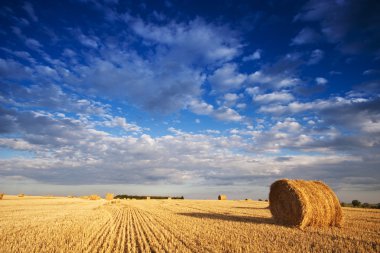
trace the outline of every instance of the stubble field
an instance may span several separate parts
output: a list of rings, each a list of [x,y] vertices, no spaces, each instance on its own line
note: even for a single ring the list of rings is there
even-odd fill
[[[276,225],[271,217],[267,202],[249,201],[175,200],[115,200],[111,201],[99,200],[94,201],[75,198],[18,197],[6,195],[0,202],[0,252],[380,252],[380,210],[344,208],[345,222],[343,228],[312,228],[300,229]]]

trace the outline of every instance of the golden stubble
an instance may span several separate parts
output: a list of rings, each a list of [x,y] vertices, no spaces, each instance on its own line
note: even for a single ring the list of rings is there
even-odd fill
[[[268,203],[256,201],[180,200],[107,200],[102,199],[94,201],[79,198],[26,196],[22,198],[6,195],[0,203],[0,252],[380,252],[380,211],[372,209],[343,208],[345,223],[342,228],[330,227],[326,228],[308,227],[301,229],[279,225],[275,223],[268,208]]]

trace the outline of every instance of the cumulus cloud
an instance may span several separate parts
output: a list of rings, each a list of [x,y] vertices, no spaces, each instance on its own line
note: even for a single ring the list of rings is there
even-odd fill
[[[178,64],[165,57],[158,56],[150,61],[145,60],[138,56],[130,53],[116,50],[108,50],[106,55],[107,59],[92,57],[86,65],[76,65],[73,70],[74,74],[66,78],[68,82],[74,85],[80,84],[94,94],[121,100],[126,99],[144,110],[155,112],[166,113],[177,111],[185,108],[192,98],[200,96],[201,91],[200,87],[204,81],[204,77],[200,71],[191,68],[185,65]]]
[[[214,117],[220,120],[225,121],[233,121],[238,122],[243,120],[244,118],[244,117],[234,110],[225,106],[221,106],[223,107],[218,108],[213,114]]]
[[[247,83],[256,85],[261,84],[263,88],[276,89],[280,89],[295,86],[300,84],[301,80],[297,77],[296,73],[297,69],[302,63],[302,61],[299,54],[288,54],[282,57],[277,61],[272,64],[268,64],[264,65],[261,69],[254,72],[247,77]]]
[[[182,62],[190,62],[196,64],[215,64],[215,62],[223,63],[230,60],[237,56],[239,53],[240,44],[235,35],[232,31],[224,27],[211,24],[206,24],[203,20],[199,19],[192,20],[188,24],[172,22],[164,26],[160,26],[153,24],[147,23],[140,19],[132,17],[129,23],[133,30],[144,39],[160,44],[169,46],[171,49],[169,54]]]
[[[237,71],[237,65],[235,64],[229,63],[222,66],[222,67],[218,69],[208,78],[212,86],[215,90],[220,91],[234,90],[239,89],[246,79],[248,77],[244,74],[242,74]]]
[[[286,103],[290,101],[294,100],[294,99],[293,95],[287,92],[283,91],[281,92],[276,92],[265,94],[261,94],[254,97],[253,100],[255,102],[263,104],[276,103]]]
[[[21,64],[20,63],[10,59],[4,59],[0,58],[0,77],[7,79],[19,80],[29,76],[32,72],[31,68],[25,66]]]
[[[189,104],[189,109],[193,112],[199,115],[209,115],[214,111],[214,107],[211,105],[203,101],[196,100],[192,100]]]
[[[124,117],[115,116],[117,117],[110,116],[107,116],[105,117],[109,119],[108,120],[103,122],[104,126],[111,127],[120,127],[126,131],[127,132],[142,132],[142,128],[139,126],[133,123],[128,123]]]
[[[256,84],[267,84],[271,86],[272,87],[278,88],[282,88],[291,87],[296,85],[301,82],[298,78],[284,75],[281,74],[275,75],[266,74],[261,71],[257,71],[249,75],[248,80],[250,82]]]
[[[78,89],[78,83],[82,89],[88,89],[91,94],[119,100],[126,100],[140,108],[150,112],[167,114],[187,108],[191,101],[198,100],[202,92],[202,86],[206,77],[205,72],[207,68],[215,69],[219,65],[236,57],[239,53],[240,44],[233,31],[221,26],[206,23],[200,19],[196,19],[187,23],[179,23],[173,22],[163,25],[158,25],[146,22],[139,18],[130,17],[126,22],[134,32],[138,39],[142,40],[153,50],[148,54],[142,54],[131,49],[125,50],[109,45],[103,45],[99,51],[99,56],[85,53],[85,62],[74,61],[75,55],[65,49],[65,55],[70,57],[74,63],[64,75],[64,81]],[[220,78],[234,74],[237,66],[227,64],[217,70],[212,78],[214,84],[224,90],[228,84],[234,88],[242,84],[245,78],[243,74],[236,73],[236,76],[226,81]],[[91,38],[78,30],[72,30],[82,42],[91,47],[98,47],[93,43],[84,43],[86,39]]]
[[[196,114],[201,115],[208,115],[222,121],[226,121],[237,122],[244,120],[244,116],[240,115],[238,112],[231,108],[225,105],[215,109],[213,106],[203,101],[194,100],[189,104],[189,109]]]
[[[376,151],[379,147],[380,135],[380,123],[379,98],[376,97],[368,99],[359,98],[340,98],[339,97],[326,100],[322,100],[306,103],[293,102],[287,105],[281,105],[269,107],[261,107],[260,111],[270,113],[286,115],[301,113],[308,111],[312,112],[319,116],[323,123],[318,124],[326,127],[331,126],[333,130],[330,135],[325,133],[323,138],[318,140],[311,146],[328,149],[345,150],[359,152],[363,156],[363,147],[371,148]],[[343,134],[345,133],[356,133],[354,134]],[[322,127],[320,131],[324,131]],[[370,152],[369,148],[366,152]]]
[[[3,88],[0,92],[0,96],[4,98],[3,101],[10,105],[20,107],[25,109],[38,107],[42,109],[47,109],[59,112],[77,113],[97,115],[101,116],[107,113],[109,105],[104,104],[90,99],[81,98],[77,95],[73,94],[69,94],[63,90],[60,86],[51,84],[26,86],[18,85],[12,85],[4,84]]]
[[[336,184],[349,175],[357,175],[357,165],[364,156],[372,158],[364,163],[366,172],[370,171],[375,178],[379,177],[373,164],[378,160],[375,155],[379,149],[377,121],[370,122],[361,119],[370,119],[379,112],[377,101],[363,101],[348,107],[348,101],[336,101],[334,106],[330,105],[321,111],[325,121],[340,126],[350,124],[349,115],[359,115],[359,120],[351,127],[357,127],[370,135],[349,137],[332,128],[310,130],[294,118],[285,118],[276,122],[267,129],[257,130],[247,130],[233,129],[227,136],[216,130],[208,130],[203,134],[189,133],[174,128],[170,129],[171,134],[154,137],[142,132],[140,127],[132,124],[122,117],[109,117],[102,125],[126,127],[126,135],[117,136],[95,129],[96,125],[87,124],[86,120],[54,115],[38,111],[27,111],[0,109],[1,133],[19,133],[18,137],[12,138],[0,137],[0,146],[34,153],[34,157],[0,159],[0,174],[7,177],[20,176],[46,183],[60,184],[171,183],[175,184],[207,182],[209,184],[231,184],[249,182],[258,177],[269,178],[301,176],[305,178],[321,179],[337,177]],[[225,120],[241,120],[232,109],[222,107],[210,113]],[[313,152],[311,156],[306,153],[294,156],[283,156],[283,149],[291,149],[300,152]],[[345,168],[345,175],[340,174],[341,165]],[[134,136],[127,134],[135,131],[140,134]],[[316,155],[315,152],[322,152],[324,155]],[[347,162],[353,166],[344,166]],[[242,138],[243,134],[250,138]]]
[[[233,93],[226,93],[226,95],[225,93],[223,97],[224,103],[225,105],[230,107],[231,106],[235,105],[239,98],[240,98],[237,94]]]

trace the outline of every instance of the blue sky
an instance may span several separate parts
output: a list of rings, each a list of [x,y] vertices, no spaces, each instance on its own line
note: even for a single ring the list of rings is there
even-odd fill
[[[1,1],[0,19],[0,190],[8,193],[53,194],[84,194],[111,191],[118,193],[183,195],[188,198],[213,198],[222,192],[233,198],[266,198],[270,184],[278,178],[296,178],[322,180],[329,184],[343,201],[355,199],[380,203],[380,22],[379,18],[380,4],[376,1],[229,1],[170,1],[84,1]]]

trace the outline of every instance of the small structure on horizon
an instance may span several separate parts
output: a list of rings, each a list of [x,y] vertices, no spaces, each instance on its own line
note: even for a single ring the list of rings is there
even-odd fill
[[[223,194],[222,194],[218,196],[218,200],[227,200],[227,196]]]

